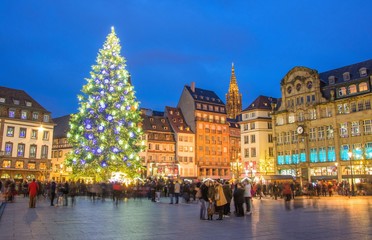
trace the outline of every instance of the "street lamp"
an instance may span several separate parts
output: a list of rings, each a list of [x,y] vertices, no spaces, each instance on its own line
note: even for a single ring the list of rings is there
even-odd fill
[[[249,162],[249,164],[251,171],[251,179],[253,176],[253,162],[251,162],[253,161]]]
[[[351,185],[352,183],[351,190],[352,190],[351,195],[354,196],[354,183],[353,174],[353,170],[352,159],[353,161],[352,157],[353,155],[352,151],[349,151],[348,154],[350,162],[351,174]]]

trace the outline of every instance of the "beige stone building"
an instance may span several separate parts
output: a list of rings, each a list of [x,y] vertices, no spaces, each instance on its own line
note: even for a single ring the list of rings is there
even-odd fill
[[[245,176],[250,177],[258,177],[275,174],[274,141],[271,115],[272,109],[271,105],[277,103],[277,99],[264,96],[259,96],[246,108],[242,112],[242,119],[240,123],[241,141],[241,152],[242,160]]]
[[[336,181],[347,180],[355,183],[371,181],[372,171],[372,114],[371,105],[372,95],[371,91],[372,73],[372,60],[358,63],[321,73],[305,67],[295,67],[286,74],[281,82],[281,89],[282,99],[281,104],[276,105],[273,114],[273,130],[275,138],[275,144],[276,168],[279,174],[290,174],[297,177],[302,183],[319,180],[332,180]]]
[[[0,87],[0,150],[1,154],[0,159],[0,175],[1,179],[13,179],[20,181],[24,179],[31,180],[35,178],[39,180],[44,180],[49,178],[51,166],[51,158],[52,140],[54,124],[51,118],[51,113],[43,107],[24,91],[4,87]]]

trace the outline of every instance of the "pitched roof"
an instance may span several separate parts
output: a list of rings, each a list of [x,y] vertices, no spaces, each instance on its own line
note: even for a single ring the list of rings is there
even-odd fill
[[[152,116],[146,115],[142,115],[143,120],[143,124],[142,126],[144,131],[148,131],[167,132],[172,132],[169,122],[167,118],[163,116],[158,116],[154,115]]]
[[[195,99],[193,100],[200,102],[211,103],[221,105],[225,105],[223,101],[220,99],[216,93],[210,90],[207,90],[199,88],[195,88],[195,91],[192,91],[191,87],[187,85],[184,87],[189,91],[190,95]]]
[[[234,119],[228,118],[226,120],[230,128],[238,128],[239,130],[240,126],[238,122],[238,119]]]
[[[243,110],[244,111],[242,112],[256,109],[267,110],[272,110],[271,102],[272,103],[278,104],[278,99],[276,98],[269,97],[261,95],[255,99],[247,108]]]
[[[179,108],[172,107],[166,106],[166,116],[169,120],[169,122],[172,127],[173,131],[177,132],[178,133],[193,133],[189,126],[187,124],[182,113],[181,109]]]
[[[53,137],[54,139],[59,138],[67,138],[67,132],[69,131],[69,127],[70,115],[66,115],[61,117],[55,118],[53,120],[56,125],[54,128]]]
[[[28,94],[25,91],[21,90],[4,87],[0,86],[0,98],[4,98],[5,102],[0,102],[0,104],[5,105],[6,105],[17,108],[22,108],[36,110],[41,111],[47,113],[51,113],[48,111],[35,100]]]
[[[350,80],[347,81],[349,81],[358,80],[356,79],[366,78],[366,76],[362,77],[360,75],[359,70],[364,67],[367,69],[367,76],[371,75],[372,71],[372,59],[364,61],[339,68],[327,71],[319,74],[319,76],[320,80],[328,85],[329,85],[329,77],[334,75],[335,79],[335,84],[344,82],[343,75],[344,73],[349,72],[350,74]]]

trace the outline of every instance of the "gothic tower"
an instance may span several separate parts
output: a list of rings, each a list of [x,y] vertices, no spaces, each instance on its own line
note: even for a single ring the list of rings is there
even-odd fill
[[[226,95],[226,103],[227,117],[230,118],[234,119],[239,115],[241,114],[242,108],[242,96],[240,92],[239,94],[239,89],[237,83],[234,68],[234,64],[232,64],[232,69],[230,83],[228,92]]]

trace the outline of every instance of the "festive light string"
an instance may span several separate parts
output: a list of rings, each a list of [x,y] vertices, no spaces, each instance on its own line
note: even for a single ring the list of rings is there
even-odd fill
[[[143,134],[142,129],[138,123],[142,121],[139,109],[139,103],[135,97],[135,92],[133,86],[129,83],[128,79],[130,75],[125,68],[125,59],[120,54],[121,47],[113,28],[97,57],[96,64],[92,66],[91,78],[86,79],[87,83],[82,88],[82,94],[78,94],[79,108],[78,113],[72,115],[70,119],[70,130],[67,135],[69,141],[72,145],[74,149],[67,159],[67,165],[72,166],[74,173],[81,175],[101,176],[102,178],[109,177],[108,175],[113,172],[124,172],[126,176],[131,176],[135,177],[141,167],[139,153],[145,146],[142,137]]]

